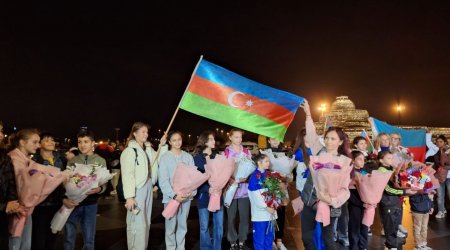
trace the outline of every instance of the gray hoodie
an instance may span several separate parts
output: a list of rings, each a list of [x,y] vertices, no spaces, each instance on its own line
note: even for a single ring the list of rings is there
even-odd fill
[[[173,198],[176,193],[174,192],[172,187],[173,181],[173,177],[175,169],[178,163],[185,163],[183,164],[194,166],[194,161],[192,155],[184,151],[181,151],[181,155],[175,156],[170,150],[162,155],[159,166],[158,175],[159,181],[159,185],[163,194],[163,199],[162,203],[167,203]],[[196,190],[192,195],[193,196],[196,194]]]

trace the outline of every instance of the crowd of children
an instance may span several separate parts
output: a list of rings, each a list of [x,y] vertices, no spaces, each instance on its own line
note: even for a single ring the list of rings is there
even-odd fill
[[[125,199],[128,249],[147,249],[151,222],[153,186],[158,182],[163,195],[162,203],[166,207],[171,200],[175,200],[181,204],[175,216],[165,220],[165,237],[166,249],[184,249],[187,230],[187,222],[192,200],[197,199],[200,229],[200,249],[222,249],[224,217],[226,213],[226,237],[232,250],[245,249],[249,229],[252,228],[253,248],[259,250],[276,248],[282,250],[287,249],[283,243],[286,215],[286,205],[275,208],[267,204],[263,182],[273,165],[268,154],[252,155],[242,144],[243,131],[235,128],[229,132],[230,143],[223,152],[224,156],[235,159],[243,157],[253,161],[256,169],[248,178],[230,179],[229,184],[237,184],[237,190],[230,204],[224,206],[222,199],[219,211],[211,212],[207,210],[211,189],[207,181],[194,192],[176,193],[173,187],[174,172],[179,163],[195,166],[204,174],[207,159],[214,159],[217,154],[214,133],[207,131],[199,136],[194,156],[182,150],[183,134],[178,131],[172,131],[161,137],[158,154],[147,141],[149,129],[148,125],[138,122],[133,125],[126,147],[120,158],[123,189]],[[378,207],[385,237],[386,249],[396,249],[402,245],[407,232],[401,225],[403,213],[403,197],[409,197],[414,226],[413,231],[416,249],[432,249],[427,246],[428,216],[433,213],[433,201],[434,191],[428,192],[399,187],[393,153],[406,150],[400,146],[401,140],[400,134],[379,133],[372,153],[367,151],[368,141],[363,137],[354,138],[352,148],[344,131],[336,126],[326,129],[322,141],[316,131],[308,104],[306,100],[302,105],[306,115],[305,129],[298,133],[292,152],[286,154],[296,159],[296,187],[304,204],[300,217],[304,249],[338,249],[336,240],[352,249],[367,249],[370,228],[364,221],[366,205],[355,180],[357,174],[371,174],[374,170],[393,173],[382,192]],[[65,226],[64,238],[64,249],[74,249],[78,224],[80,225],[84,244],[83,249],[94,249],[95,243],[97,204],[99,196],[106,189],[102,186],[92,189],[85,200],[79,203],[64,196],[64,189],[60,185],[40,204],[33,209],[26,207],[19,193],[30,185],[18,176],[21,165],[17,162],[24,159],[57,168],[61,171],[76,163],[106,166],[105,159],[94,153],[95,140],[91,131],[83,130],[77,135],[79,155],[67,161],[55,151],[54,137],[49,134],[40,134],[37,130],[27,129],[17,132],[8,149],[2,144],[0,151],[0,249],[23,249],[54,249],[55,237],[49,228],[52,217],[61,205],[73,210]],[[317,166],[311,163],[311,158],[326,155],[338,162],[351,162],[352,171],[347,182],[341,185],[336,195],[332,197],[318,187],[312,172]],[[435,167],[440,184],[437,190],[438,200],[437,219],[445,217],[445,193],[450,193],[450,181],[446,178],[450,163],[449,150],[446,138],[441,135],[436,142]],[[11,236],[8,232],[9,217],[28,215],[21,237]],[[269,138],[268,153],[283,153],[278,140]],[[293,180],[292,175],[284,176],[279,183],[285,187]],[[317,221],[323,214],[323,203],[328,207],[328,219]],[[213,231],[209,231],[209,219],[212,215]]]

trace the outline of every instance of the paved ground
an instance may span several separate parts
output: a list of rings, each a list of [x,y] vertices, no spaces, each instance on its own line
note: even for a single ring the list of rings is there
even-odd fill
[[[125,208],[115,199],[102,199],[99,203],[99,215],[97,219],[96,249],[109,249],[113,250],[126,249],[125,218]],[[449,249],[450,239],[450,219],[448,218],[437,220],[431,215],[429,224],[428,237],[428,245],[436,250],[444,250]],[[164,219],[161,214],[163,207],[160,200],[155,200],[153,204],[153,215],[150,236],[149,249],[165,249],[164,240]],[[292,217],[292,209],[289,208],[287,212],[286,232],[284,242],[288,249],[303,249],[301,238],[300,221],[299,216]],[[188,222],[188,231],[186,241],[186,249],[199,249],[199,229],[197,209],[195,202],[193,202],[190,211]],[[383,245],[384,237],[380,236],[381,226],[377,215],[375,219],[375,223],[372,228],[374,235],[370,237],[368,249],[384,249]],[[406,239],[406,243],[402,248],[406,250],[412,250],[414,247],[412,232],[412,220],[408,205],[405,205],[405,210],[403,223],[410,233]],[[58,235],[57,249],[62,249],[63,239],[63,235]],[[80,233],[77,239],[77,249],[82,249],[82,239]],[[223,242],[223,249],[230,249],[228,244],[225,239]],[[247,245],[252,247],[251,235],[249,234]],[[342,245],[340,249],[346,249]]]

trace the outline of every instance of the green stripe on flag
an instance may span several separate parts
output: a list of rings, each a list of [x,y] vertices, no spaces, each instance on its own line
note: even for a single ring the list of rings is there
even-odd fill
[[[284,136],[288,128],[264,117],[223,104],[212,101],[188,91],[183,98],[179,108],[207,118],[223,123],[272,138],[276,138],[284,142]]]

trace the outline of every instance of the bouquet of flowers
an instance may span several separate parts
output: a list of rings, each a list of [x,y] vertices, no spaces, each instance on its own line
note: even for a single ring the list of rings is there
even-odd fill
[[[406,149],[407,148],[403,148],[403,150],[397,150],[394,152],[393,153],[393,165],[396,166],[402,166],[411,162],[415,159],[414,158]]]
[[[172,186],[174,193],[179,194],[190,193],[194,191],[206,181],[208,180],[210,174],[205,173],[201,173],[196,166],[190,166],[180,163],[176,167],[172,181]],[[164,209],[162,213],[163,216],[168,219],[173,217],[177,214],[178,208],[180,205],[179,201],[171,199],[167,205]]]
[[[291,158],[287,157],[284,152],[272,152],[269,150],[261,150],[261,153],[266,155],[268,156],[271,163],[271,170],[279,173],[283,176],[286,177],[290,175],[291,175],[295,165],[295,155]]]
[[[91,189],[96,188],[108,182],[116,174],[111,174],[107,168],[101,166],[89,164],[90,165],[79,164],[75,164],[75,166],[68,167],[70,174],[69,181],[64,185],[66,190],[66,196],[71,199],[78,203],[82,202],[88,195],[87,194]],[[63,205],[59,210],[54,216],[51,222],[51,228],[53,233],[58,233],[56,232],[61,231],[74,208],[69,209]]]
[[[243,153],[241,153],[241,154],[234,158],[236,166],[236,168],[233,174],[233,179],[234,177],[235,182],[229,186],[225,192],[224,201],[224,205],[229,208],[238,188],[240,178],[247,178],[255,171],[256,167],[254,163],[248,156]]]
[[[355,170],[355,174],[354,181],[355,179],[357,189],[361,199],[364,203],[364,213],[362,223],[369,227],[373,224],[375,213],[375,209],[377,205],[380,201],[385,188],[388,182],[392,175],[393,171],[385,171],[373,170],[370,174],[364,171],[359,172]]]
[[[234,172],[236,167],[234,159],[226,157],[222,155],[216,155],[214,159],[207,158],[206,160],[207,162],[205,167],[206,173],[210,176],[208,181],[210,186],[210,197],[208,206],[208,210],[212,212],[218,211],[220,208],[220,201],[222,190],[228,182],[230,178]]]
[[[280,185],[282,181],[282,177],[279,172],[266,171],[266,173],[262,186],[265,190],[262,194],[268,207],[270,207],[276,210],[277,209],[284,204],[282,200],[286,198],[285,194],[280,186]]]
[[[352,169],[350,165],[351,159],[343,155],[335,156],[327,153],[323,153],[318,156],[311,156],[310,161],[310,171],[319,201],[317,206],[316,221],[322,222],[324,226],[330,225],[330,206],[337,208],[343,205],[347,201],[350,196],[349,186],[350,180],[350,173]]]
[[[414,162],[410,161],[410,162],[404,165],[400,170],[398,176],[400,183],[401,188],[409,189],[410,188],[416,190],[422,190],[428,192],[433,189],[439,188],[439,182],[434,175],[435,171],[431,166],[428,166],[420,162]]]
[[[17,150],[13,150],[9,154],[13,162],[18,189],[18,196],[20,205],[23,207],[19,213],[11,217],[9,232],[14,237],[21,237],[27,218],[32,214],[34,207],[46,199],[63,181],[67,180],[68,175],[67,172],[62,171],[58,168],[50,166],[45,166],[37,163],[31,160]]]
[[[267,206],[276,210],[283,205],[283,199],[285,199],[285,194],[281,189],[280,184],[282,181],[282,176],[277,172],[266,171],[264,180],[262,181],[261,186],[263,191],[261,194]],[[274,217],[271,223],[279,231],[276,221],[276,217]],[[259,181],[261,178],[261,174],[257,173],[256,177]]]

